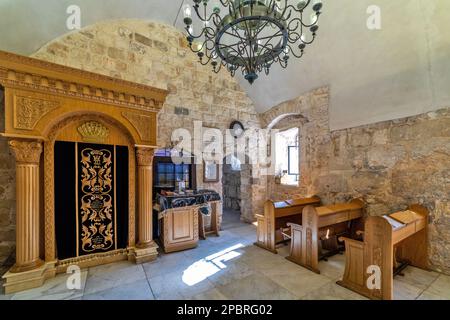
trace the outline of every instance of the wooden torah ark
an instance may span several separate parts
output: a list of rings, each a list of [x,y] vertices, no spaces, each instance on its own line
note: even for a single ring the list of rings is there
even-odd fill
[[[302,210],[307,206],[319,206],[321,202],[320,197],[314,196],[308,198],[292,199],[284,201],[275,202],[271,200],[266,200],[264,208],[264,215],[256,214],[257,224],[257,239],[255,245],[277,254],[276,245],[282,241],[282,234],[281,232],[282,228],[286,228],[289,222],[296,222],[301,223]]]
[[[330,205],[318,207],[308,206],[303,209],[302,218],[302,225],[293,223],[289,223],[291,230],[291,242],[290,255],[285,258],[317,273],[320,273],[318,266],[319,260],[326,256],[330,256],[339,252],[337,237],[341,234],[354,234],[355,224],[353,222],[361,223],[364,205],[363,201],[359,199],[355,199],[348,203]],[[322,250],[326,248],[328,251],[328,255],[322,255]]]
[[[5,116],[0,135],[8,139],[10,148],[16,162],[16,263],[3,277],[6,281],[4,285],[7,294],[41,286],[45,280],[65,271],[69,266],[75,264],[82,268],[127,259],[140,263],[156,259],[158,246],[153,242],[152,225],[152,164],[154,152],[157,148],[157,123],[158,113],[163,107],[168,91],[84,71],[6,52],[0,51],[0,89],[4,94]],[[128,147],[128,177],[123,184],[128,186],[128,196],[120,196],[124,204],[120,209],[113,203],[114,212],[122,212],[128,226],[124,236],[124,244],[103,250],[86,254],[63,258],[59,249],[56,218],[66,214],[56,207],[55,191],[57,179],[55,168],[57,164],[55,158],[57,154],[56,145],[60,141]],[[78,228],[75,232],[79,238],[83,230],[78,222],[75,227],[66,226],[68,231]],[[81,210],[75,207],[76,219],[81,217]],[[67,203],[72,209],[79,201],[73,196],[74,205]],[[80,243],[73,236],[73,243]]]
[[[365,223],[364,241],[360,241],[344,238],[346,250],[346,261],[345,270],[342,281],[336,282],[340,285],[354,291],[371,299],[384,300],[393,300],[393,277],[408,264],[427,270],[428,266],[428,249],[427,244],[428,230],[428,210],[418,204],[410,206],[408,210],[394,213],[388,216],[374,217],[368,217]],[[381,281],[376,286],[376,271],[380,271]]]

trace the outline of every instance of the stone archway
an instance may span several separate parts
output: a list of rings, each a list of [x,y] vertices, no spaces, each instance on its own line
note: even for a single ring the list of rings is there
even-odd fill
[[[241,164],[236,162],[237,159],[233,156],[229,156],[224,158],[223,169],[223,176],[222,180],[223,188],[223,206],[224,210],[231,210],[240,212],[241,206]]]
[[[223,191],[224,215],[226,215],[227,211],[232,214],[239,214],[239,220],[247,222],[252,222],[253,210],[253,201],[252,184],[253,180],[252,177],[253,167],[248,156],[243,157],[237,157],[234,155],[227,155],[223,160],[223,164],[222,168],[223,172],[222,179]]]

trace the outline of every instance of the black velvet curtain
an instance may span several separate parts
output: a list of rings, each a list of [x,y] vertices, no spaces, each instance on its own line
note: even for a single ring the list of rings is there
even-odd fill
[[[119,249],[127,247],[128,237],[129,188],[128,181],[128,147],[68,142],[55,142],[55,216],[57,255],[59,259],[63,259]]]

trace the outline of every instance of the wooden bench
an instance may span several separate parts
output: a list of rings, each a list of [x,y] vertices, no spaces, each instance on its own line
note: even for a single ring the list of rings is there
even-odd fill
[[[336,282],[340,285],[372,299],[393,300],[393,277],[401,272],[408,264],[427,270],[428,266],[428,213],[427,209],[419,205],[411,205],[408,210],[394,213],[388,216],[370,217],[365,221],[364,241],[357,241],[352,239],[344,238],[346,250],[346,262],[343,280]],[[376,269],[380,271],[379,275],[381,278],[377,289],[376,282],[373,276]]]
[[[356,237],[356,231],[359,225],[362,225],[363,210],[364,204],[362,200],[358,199],[354,199],[350,203],[336,204],[318,207],[308,206],[303,209],[302,218],[302,225],[294,223],[290,223],[291,231],[291,242],[290,255],[285,258],[317,273],[320,273],[318,266],[319,260],[323,260],[330,256],[343,251],[344,247],[339,245],[338,238],[343,235],[347,235],[350,237]]]
[[[285,240],[282,233],[284,229],[288,227],[288,223],[293,222],[301,223],[303,209],[307,206],[319,206],[321,201],[319,197],[315,196],[309,198],[293,199],[275,202],[270,200],[266,201],[264,208],[264,215],[256,214],[257,224],[257,240],[254,245],[256,245],[277,254],[276,246]]]

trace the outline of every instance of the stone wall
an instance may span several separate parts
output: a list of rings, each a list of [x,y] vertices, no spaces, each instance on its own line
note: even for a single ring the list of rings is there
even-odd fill
[[[329,97],[327,88],[322,88],[290,101],[260,116],[265,123],[271,123],[270,118],[279,117],[279,113],[288,111],[303,115],[304,121],[300,127],[301,163],[301,180],[299,188],[275,185],[273,177],[269,177],[268,196],[273,199],[282,199],[293,196],[319,195],[325,204],[336,202],[347,201],[354,197],[362,197],[367,203],[367,214],[372,215],[382,215],[406,208],[411,203],[421,203],[429,209],[432,219],[430,227],[430,260],[434,269],[450,274],[450,112],[449,108],[412,117],[343,130],[330,132],[328,122]]]
[[[259,127],[259,121],[251,101],[225,69],[218,74],[213,73],[210,66],[202,66],[198,61],[198,57],[189,50],[183,33],[171,26],[157,23],[138,20],[117,20],[99,23],[53,41],[38,51],[33,57],[45,60],[160,88],[168,89],[170,93],[158,118],[158,145],[162,147],[170,146],[170,141],[173,130],[179,128],[187,128],[193,135],[194,121],[202,121],[204,127],[217,128],[224,132],[233,120],[239,120],[248,128]],[[197,180],[198,188],[214,189],[222,193],[222,178],[216,183],[203,183],[203,170],[201,164],[197,168]]]
[[[15,244],[15,173],[14,169],[15,165],[14,159],[9,152],[9,150],[6,139],[0,136],[0,272],[3,263],[4,263],[14,250]],[[3,92],[0,87],[0,132],[4,132],[4,119],[5,115],[4,102],[4,97]]]

